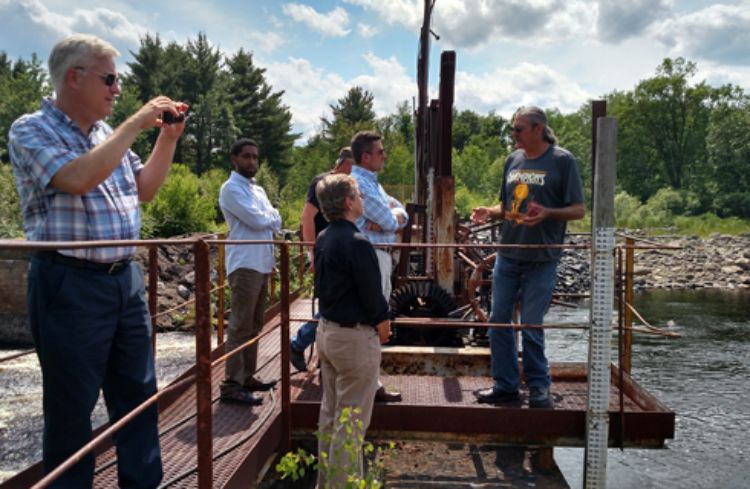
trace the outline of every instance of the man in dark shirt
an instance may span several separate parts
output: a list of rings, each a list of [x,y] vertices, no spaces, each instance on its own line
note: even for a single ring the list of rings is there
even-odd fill
[[[370,422],[378,381],[381,352],[380,344],[386,342],[390,334],[390,322],[388,318],[388,306],[381,292],[381,281],[378,261],[373,246],[359,231],[353,222],[363,213],[362,197],[354,179],[347,175],[327,175],[317,185],[317,195],[321,209],[330,224],[318,237],[315,248],[315,288],[319,300],[321,317],[317,334],[317,338],[321,367],[323,394],[319,419],[319,455],[327,454],[327,470],[319,470],[318,487],[344,487],[349,475],[363,477],[361,441]],[[354,422],[348,425],[355,430],[349,434],[340,421],[342,410],[351,407]],[[358,458],[353,461],[343,446],[353,442]]]
[[[344,147],[340,151],[334,168],[313,178],[310,184],[301,217],[302,231],[302,239],[306,242],[314,242],[319,233],[328,226],[328,222],[320,211],[320,206],[315,192],[317,183],[326,176],[332,174],[350,174],[353,163],[353,156],[350,147]],[[307,365],[303,352],[315,341],[317,322],[307,322],[301,326],[294,338],[291,340],[290,357],[292,365],[299,371],[307,371]],[[311,268],[314,268],[311,251]],[[319,313],[314,317],[319,320]]]
[[[582,186],[575,158],[571,153],[557,145],[557,139],[548,124],[545,113],[537,107],[527,106],[519,109],[514,116],[512,130],[517,149],[506,160],[500,197],[501,203],[493,207],[476,207],[470,216],[474,223],[483,223],[490,219],[504,219],[501,241],[503,245],[558,245],[563,243],[568,221],[584,218],[585,210]],[[561,252],[560,248],[532,248],[504,247],[499,250],[493,273],[491,323],[510,323],[514,306],[519,297],[521,304],[521,323],[528,325],[541,325],[551,301],[556,279],[556,271]],[[489,332],[493,386],[475,393],[479,402],[497,404],[517,401],[519,397],[520,376],[515,335],[512,330],[495,328]],[[551,377],[544,349],[544,329],[522,329],[523,363],[525,381],[529,388],[529,406],[535,408],[553,408],[553,403],[550,394]]]

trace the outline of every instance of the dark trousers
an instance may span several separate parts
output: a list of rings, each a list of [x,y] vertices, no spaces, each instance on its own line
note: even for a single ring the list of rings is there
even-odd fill
[[[264,323],[264,317],[267,289],[268,274],[264,274],[255,270],[244,268],[240,268],[233,271],[228,277],[231,289],[231,313],[225,349],[227,353],[260,334]],[[228,359],[225,364],[225,378],[220,387],[222,394],[230,394],[235,393],[243,387],[252,384],[257,365],[258,344],[255,343]]]
[[[117,274],[110,275],[105,271],[83,269],[49,261],[36,255],[32,259],[28,279],[28,302],[31,327],[43,376],[43,400],[44,414],[43,459],[45,472],[51,471],[91,439],[91,414],[102,389],[111,422],[115,422],[156,392],[153,352],[151,346],[151,325],[145,294],[142,271],[133,263]],[[162,473],[157,421],[157,407],[153,406],[114,435],[118,461],[119,487],[136,488],[158,487]],[[92,487],[95,460],[93,454],[89,454],[60,477],[51,487]]]

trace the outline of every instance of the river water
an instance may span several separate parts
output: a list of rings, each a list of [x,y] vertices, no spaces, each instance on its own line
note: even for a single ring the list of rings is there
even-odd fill
[[[675,440],[668,440],[665,450],[626,449],[623,453],[617,449],[609,449],[607,486],[612,489],[651,488],[714,488],[729,489],[750,487],[750,466],[748,459],[750,436],[750,397],[747,392],[750,387],[750,292],[684,291],[658,291],[637,294],[634,302],[637,309],[653,325],[681,333],[683,337],[676,339],[639,334],[635,334],[632,373],[635,380],[673,410],[676,414]],[[552,360],[585,361],[587,356],[587,335],[582,332],[559,330],[548,333],[548,353]],[[555,457],[571,488],[582,487],[584,450],[576,448],[556,448]],[[588,316],[588,311],[553,308],[547,318],[548,322],[583,322]],[[617,359],[616,342],[613,346],[613,362]]]

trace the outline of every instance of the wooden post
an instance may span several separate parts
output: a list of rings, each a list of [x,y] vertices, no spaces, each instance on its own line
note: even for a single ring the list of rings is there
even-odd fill
[[[592,281],[588,368],[588,398],[584,471],[584,488],[591,489],[606,488],[606,476],[609,423],[610,359],[614,294],[614,204],[617,128],[616,119],[603,117],[598,119],[596,155],[597,169],[595,178],[592,219]]]

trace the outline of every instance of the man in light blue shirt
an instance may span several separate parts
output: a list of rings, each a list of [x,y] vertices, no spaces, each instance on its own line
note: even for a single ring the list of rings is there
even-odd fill
[[[363,213],[355,223],[357,227],[373,245],[389,245],[397,242],[396,232],[407,225],[408,215],[403,206],[398,200],[387,194],[378,181],[377,174],[384,168],[386,157],[381,135],[373,131],[360,131],[353,136],[351,147],[355,162],[350,175],[356,180],[363,197]],[[380,270],[382,290],[385,300],[389,302],[392,289],[391,277],[393,269],[393,260],[388,249],[376,246],[376,255]],[[376,393],[376,402],[399,402],[402,398],[400,393],[388,391],[379,381],[379,387]]]
[[[392,244],[397,241],[396,232],[406,226],[408,219],[408,215],[403,206],[398,200],[387,194],[378,181],[377,174],[384,168],[386,155],[380,134],[372,131],[360,131],[352,138],[351,147],[355,162],[351,174],[355,179],[363,195],[364,213],[356,222],[357,226],[373,245]],[[382,285],[384,297],[389,301],[392,287],[391,282],[391,276],[393,268],[393,261],[389,250],[375,247],[380,266]]]
[[[229,240],[248,240],[269,241],[274,239],[274,233],[280,230],[281,218],[277,209],[273,208],[264,190],[255,182],[254,177],[259,168],[259,151],[257,143],[250,139],[239,139],[231,148],[230,159],[235,169],[221,188],[219,202],[224,217],[229,226]],[[232,292],[230,321],[225,349],[228,353],[259,334],[263,326],[268,277],[275,263],[273,243],[264,244],[226,245],[226,271]],[[262,399],[253,395],[253,391],[264,391],[272,389],[276,382],[264,382],[254,376],[257,365],[257,344],[253,344],[227,360],[225,367],[225,378],[221,385],[221,400],[256,405],[262,403]]]

